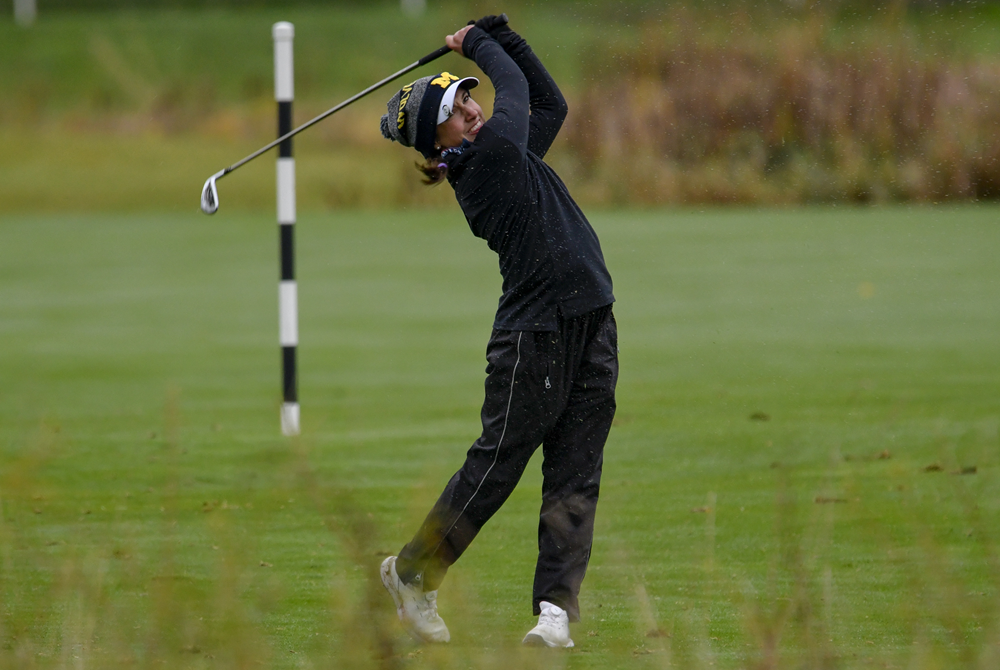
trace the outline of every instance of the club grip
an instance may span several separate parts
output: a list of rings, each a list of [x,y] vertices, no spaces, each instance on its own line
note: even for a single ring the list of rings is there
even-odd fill
[[[443,56],[452,50],[447,46],[442,46],[442,47],[427,55],[417,61],[417,66],[422,66]]]

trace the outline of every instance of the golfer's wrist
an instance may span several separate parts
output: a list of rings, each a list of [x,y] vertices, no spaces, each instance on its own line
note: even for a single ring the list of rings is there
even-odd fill
[[[486,40],[492,40],[489,34],[477,27],[473,26],[466,34],[463,39],[462,48],[463,55],[468,58],[474,60],[475,51],[479,44]]]

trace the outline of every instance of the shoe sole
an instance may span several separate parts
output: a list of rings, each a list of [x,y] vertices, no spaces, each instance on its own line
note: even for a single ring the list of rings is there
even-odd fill
[[[383,586],[389,593],[393,600],[397,610],[398,615],[400,612],[401,606],[400,599],[398,595],[398,589],[393,582],[392,575],[392,568],[395,562],[395,557],[390,556],[382,562],[380,569],[380,575]]]
[[[396,608],[397,616],[407,633],[413,638],[419,642],[424,642],[426,641],[408,626],[407,623],[399,594],[398,588],[392,576],[392,569],[395,563],[395,557],[389,557],[383,561],[380,567],[380,577],[383,585],[393,600],[394,604]]]
[[[530,633],[525,636],[522,642],[523,645],[533,647],[562,648],[571,648],[575,646],[571,639],[566,645],[558,645],[560,644],[550,642],[540,635],[534,633]]]

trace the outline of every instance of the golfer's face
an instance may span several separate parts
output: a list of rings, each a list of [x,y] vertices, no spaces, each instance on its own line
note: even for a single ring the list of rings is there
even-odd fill
[[[452,115],[437,127],[437,143],[442,148],[447,148],[460,146],[464,138],[473,143],[484,122],[483,114],[479,105],[472,99],[468,90],[460,88],[455,97]]]

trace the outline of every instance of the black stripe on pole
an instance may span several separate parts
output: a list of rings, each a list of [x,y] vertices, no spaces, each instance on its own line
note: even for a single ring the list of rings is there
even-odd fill
[[[292,130],[292,101],[278,101],[278,137],[280,138]],[[292,138],[290,137],[279,144],[279,156],[282,158],[288,158],[292,157]]]
[[[297,388],[296,357],[296,346],[282,346],[283,370],[283,398],[285,403],[294,403],[298,402]]]
[[[295,280],[294,255],[294,225],[288,224],[281,224],[279,228],[280,264],[280,279],[283,281]]]

